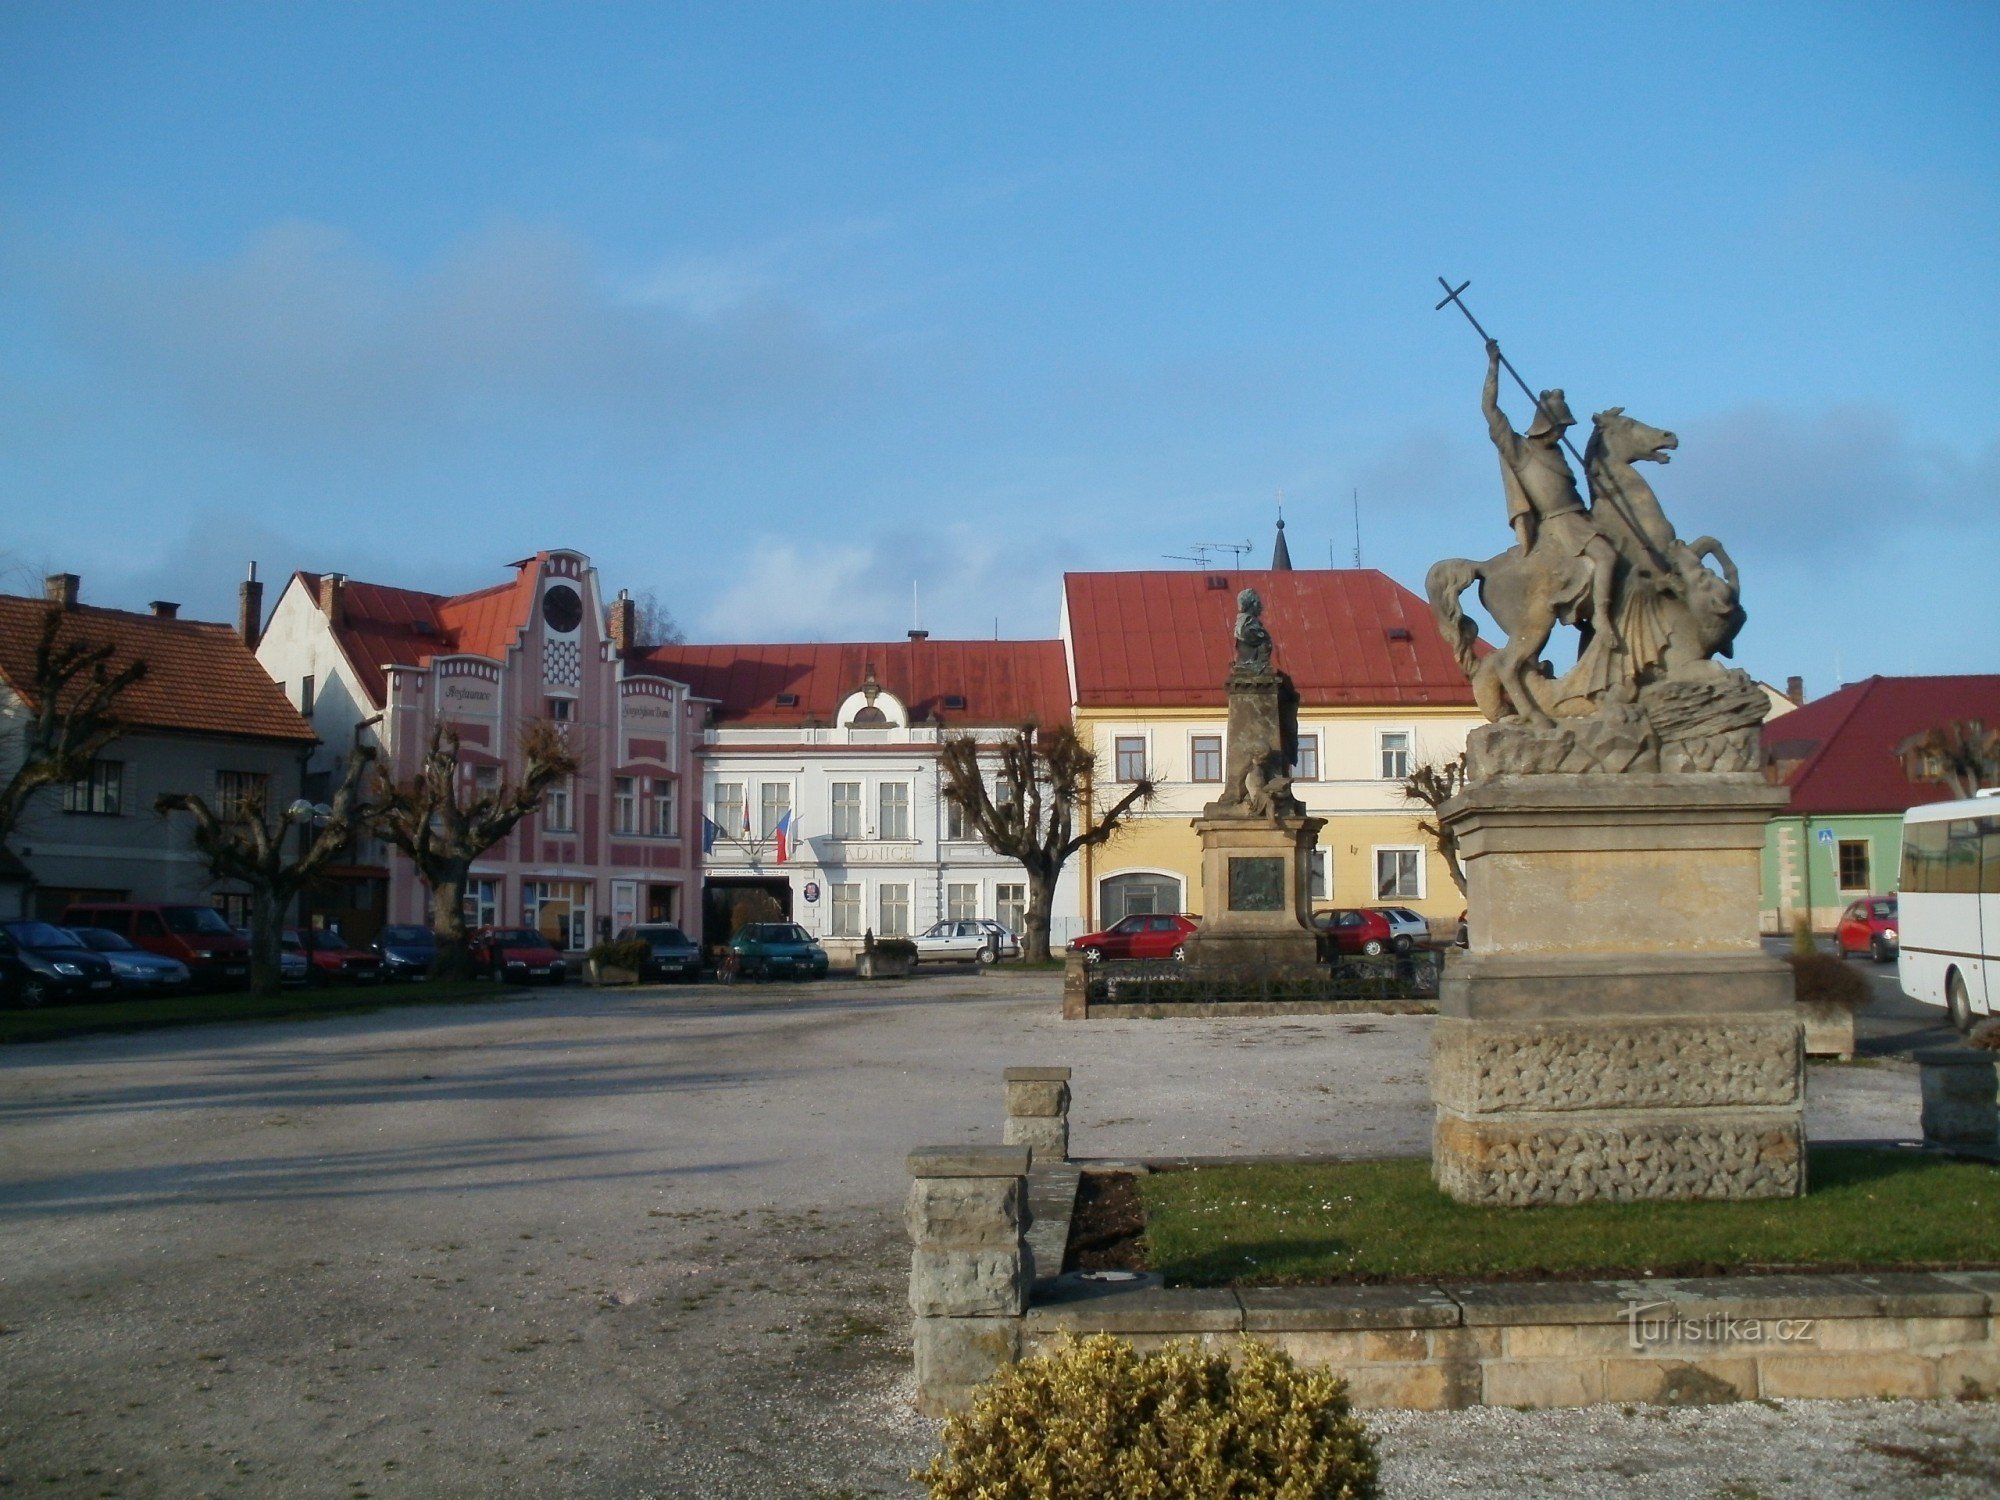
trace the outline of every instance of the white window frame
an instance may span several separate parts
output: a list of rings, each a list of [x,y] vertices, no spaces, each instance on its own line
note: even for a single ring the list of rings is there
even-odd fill
[[[541,811],[542,830],[546,833],[575,833],[574,777],[565,777],[549,785],[544,793]]]
[[[1026,882],[995,882],[994,891],[994,919],[1020,937],[1024,933],[1028,900],[1028,888]]]
[[[613,778],[613,807],[612,832],[621,835],[635,835],[639,833],[639,779],[634,776],[618,776]]]
[[[472,876],[467,879],[462,896],[462,907],[468,926],[473,929],[500,925],[502,906],[502,882],[500,878]]]
[[[1299,758],[1295,761],[1292,770],[1294,781],[1319,781],[1322,777],[1322,746],[1320,733],[1315,732],[1300,732],[1298,738]],[[1310,750],[1311,771],[1304,769]]]
[[[1400,901],[1421,901],[1427,898],[1428,851],[1421,845],[1376,845],[1372,847],[1370,888],[1375,902]],[[1414,855],[1416,889],[1413,893],[1405,891],[1385,892],[1381,890],[1381,857],[1386,853]]]
[[[1416,735],[1413,727],[1378,728],[1376,735],[1378,780],[1403,782],[1416,767]],[[1388,742],[1391,736],[1401,736],[1405,742],[1402,748],[1403,766],[1400,772],[1391,773],[1388,763],[1391,752]]]
[[[876,792],[877,838],[885,841],[908,842],[911,838],[911,805],[910,782],[901,780],[885,780],[877,783]],[[892,793],[900,794],[900,800],[895,810],[898,814],[899,829],[892,832],[890,814],[892,810],[888,799]]]
[[[1114,781],[1121,784],[1132,784],[1144,778],[1150,757],[1148,739],[1144,733],[1134,734],[1114,734],[1112,738]],[[1138,775],[1127,775],[1126,756],[1131,752],[1126,747],[1137,744],[1137,754],[1139,758]]]
[[[944,919],[956,921],[978,919],[981,915],[981,887],[979,882],[947,881]],[[969,907],[966,903],[969,892]]]
[[[862,923],[865,906],[863,885],[859,882],[831,882],[829,886],[829,935],[837,937],[862,937]]]
[[[764,781],[760,785],[758,833],[760,838],[767,840],[776,837],[777,825],[792,808],[793,790],[791,781]],[[773,797],[773,793],[782,793],[782,803]]]
[[[655,777],[651,779],[652,802],[650,828],[651,836],[666,838],[679,837],[678,781],[674,778]]]
[[[740,781],[717,781],[713,787],[710,818],[719,832],[719,836],[733,840],[743,838],[745,802],[747,783]],[[729,810],[730,816],[724,817],[725,808]],[[734,797],[725,795],[732,792]]]
[[[972,837],[964,808],[948,797],[944,798],[945,826],[944,836],[947,841],[962,842]]]
[[[912,935],[911,921],[912,887],[909,882],[885,881],[878,885],[876,895],[876,919],[875,932],[878,937],[907,937]],[[892,925],[890,908],[893,894],[900,892],[901,916],[899,925]]]
[[[1323,848],[1315,848],[1309,852],[1308,881],[1308,901],[1331,902],[1333,898],[1332,863],[1330,851]]]
[[[1223,781],[1226,762],[1224,735],[1220,731],[1190,734],[1188,742],[1189,782],[1201,784],[1218,784]],[[1211,776],[1201,775],[1201,746],[1213,742],[1215,773]]]
[[[831,836],[837,839],[858,839],[865,836],[865,784],[858,780],[831,781],[829,789],[829,825]],[[852,800],[844,808],[842,794],[846,790],[852,790]]]

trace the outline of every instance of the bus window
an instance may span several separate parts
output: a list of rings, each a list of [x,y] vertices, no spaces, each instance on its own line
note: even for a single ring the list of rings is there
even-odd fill
[[[2000,894],[2000,818],[1983,818],[1979,820],[1981,831],[1981,857],[1980,892],[1989,895]]]
[[[1900,889],[1905,892],[1923,893],[1943,890],[1943,869],[1947,843],[1947,825],[1943,822],[1910,822],[1904,828],[1902,875]]]
[[[1950,821],[1941,891],[1953,894],[1978,894],[1980,882],[1980,838],[1978,822],[1970,819]]]

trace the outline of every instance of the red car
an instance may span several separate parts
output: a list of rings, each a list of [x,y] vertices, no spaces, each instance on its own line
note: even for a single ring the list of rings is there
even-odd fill
[[[1390,919],[1383,911],[1372,909],[1334,909],[1315,913],[1311,921],[1319,936],[1322,955],[1361,954],[1373,957],[1389,951],[1395,944],[1395,934]]]
[[[310,983],[346,982],[371,983],[380,978],[380,958],[374,951],[352,948],[336,930],[307,930],[287,927],[281,935],[281,944],[287,949],[305,954],[310,966],[306,973]]]
[[[1090,964],[1108,960],[1182,958],[1185,940],[1199,929],[1199,918],[1184,914],[1132,914],[1103,931],[1085,935],[1070,942],[1069,951],[1081,953]]]
[[[1866,951],[1876,962],[1888,962],[1896,958],[1899,950],[1898,899],[1893,895],[1873,896],[1854,902],[1844,911],[1836,930],[1836,947],[1842,959]]]
[[[567,976],[567,967],[562,955],[546,938],[533,929],[488,927],[480,929],[469,938],[469,952],[476,970],[510,982],[561,984]]]

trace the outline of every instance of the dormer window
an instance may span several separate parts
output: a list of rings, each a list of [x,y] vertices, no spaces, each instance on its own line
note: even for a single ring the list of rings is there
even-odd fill
[[[548,716],[554,722],[570,722],[573,716],[574,700],[563,697],[552,697],[547,700]]]
[[[853,715],[849,722],[852,727],[878,727],[887,725],[888,721],[886,714],[871,703],[864,706]]]

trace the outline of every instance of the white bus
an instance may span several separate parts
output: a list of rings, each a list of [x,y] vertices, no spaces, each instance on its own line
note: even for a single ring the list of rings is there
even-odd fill
[[[1898,919],[1900,935],[1899,978],[1904,993],[1917,1001],[1944,1006],[1957,1029],[1968,1032],[1977,1017],[2000,1013],[2000,794],[1985,792],[1973,799],[1913,807],[1905,814]]]

